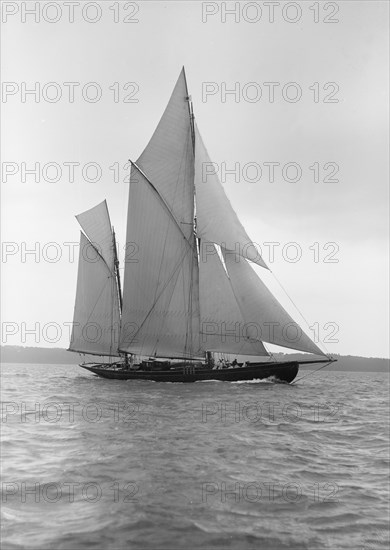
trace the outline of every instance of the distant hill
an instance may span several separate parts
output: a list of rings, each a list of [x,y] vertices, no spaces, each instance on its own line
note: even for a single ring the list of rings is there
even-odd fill
[[[34,347],[12,346],[1,346],[0,351],[2,363],[19,363],[42,364],[77,364],[81,362],[80,357],[77,353],[73,353],[61,348],[46,348]],[[329,370],[338,371],[379,372],[389,372],[389,359],[381,358],[370,358],[355,356],[343,356],[334,354],[333,358],[337,359],[337,363],[332,364],[325,368]],[[297,360],[308,359],[308,356],[303,354],[287,354],[279,353],[273,355],[279,360]],[[100,360],[95,356],[83,356],[82,361],[95,361]],[[307,369],[318,368],[318,365],[304,365],[300,368]]]
[[[344,355],[333,354],[332,357],[338,361],[326,367],[327,370],[338,371],[377,372],[390,372],[390,359],[382,358],[370,358],[358,356]],[[278,360],[285,359],[293,359],[297,360],[302,359],[307,359],[308,355],[298,354],[275,354]],[[317,368],[321,365],[301,365],[300,369],[310,369]]]
[[[0,351],[0,355],[1,363],[16,363],[45,364],[78,364],[83,361],[92,362],[99,360],[96,356],[88,355],[82,356],[82,360],[79,354],[60,348],[25,347],[21,346],[1,346]]]

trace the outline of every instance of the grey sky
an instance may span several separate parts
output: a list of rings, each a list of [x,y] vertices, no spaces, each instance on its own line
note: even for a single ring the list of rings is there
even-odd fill
[[[263,17],[255,23],[246,22],[242,10],[222,23],[221,4],[207,3],[219,11],[202,22],[202,2],[138,2],[137,23],[114,22],[116,8],[121,20],[132,13],[125,3],[101,2],[102,18],[96,23],[86,22],[75,7],[75,22],[71,24],[65,8],[58,23],[45,22],[56,13],[40,11],[40,23],[27,15],[24,24],[20,8],[2,24],[3,82],[16,82],[20,88],[3,102],[3,162],[16,162],[18,172],[2,180],[3,208],[2,241],[15,244],[16,253],[3,257],[3,321],[18,323],[17,333],[1,343],[21,344],[21,322],[28,328],[39,322],[39,341],[28,335],[24,345],[68,345],[68,333],[65,329],[59,343],[45,341],[41,328],[48,322],[63,324],[72,321],[78,261],[70,262],[68,242],[78,242],[79,228],[74,216],[106,198],[119,243],[124,244],[128,184],[114,181],[113,163],[123,166],[128,158],[136,159],[148,141],[164,109],[181,68],[184,64],[198,124],[213,161],[230,169],[239,162],[240,182],[228,175],[223,186],[252,239],[263,247],[264,257],[310,323],[319,323],[321,339],[332,333],[326,322],[338,325],[337,342],[325,344],[330,352],[379,356],[388,356],[387,234],[388,230],[388,2],[339,2],[338,23],[322,23],[327,14],[320,2],[319,23],[314,23],[313,2],[299,2],[303,17],[296,23],[287,22],[275,7],[275,22],[270,24],[266,7],[259,1]],[[295,162],[302,170],[302,178],[294,183],[284,180],[278,168],[274,182],[269,182],[264,161],[281,163]],[[101,181],[91,184],[81,175],[81,167],[90,161],[101,164]],[[87,82],[99,83],[103,98],[94,104],[82,98],[81,89]],[[48,82],[57,82],[64,96],[57,102],[50,104],[41,90]],[[281,256],[284,244],[297,242],[303,257],[294,264]],[[294,103],[283,99],[281,88],[292,81],[302,90],[302,98]],[[264,170],[260,181],[250,182],[240,170],[248,163],[258,163]],[[45,163],[57,162],[63,169],[61,181],[53,183],[42,172]],[[49,242],[59,243],[62,255],[58,262],[47,262],[41,250]],[[323,164],[333,162],[339,167],[337,183],[324,182]],[[29,168],[39,162],[40,183],[27,174],[25,184],[21,180],[22,162]],[[22,81],[30,88],[38,81],[41,87],[38,103],[30,94],[22,103]],[[122,90],[127,82],[137,83],[136,104],[122,101],[133,89]],[[324,103],[324,99],[335,87],[322,88],[328,82],[337,83],[336,103]],[[38,262],[29,254],[23,262],[22,247],[32,248],[40,243]],[[79,82],[73,103],[69,102],[65,82]],[[229,90],[238,83],[239,97],[220,95],[224,82]],[[263,242],[279,242],[272,263]],[[74,183],[69,182],[66,163],[77,162]],[[269,102],[267,82],[276,82],[274,103]],[[203,97],[205,83],[214,83],[216,94]],[[315,162],[320,166],[320,183],[313,182]],[[255,103],[250,94],[261,87],[262,97]],[[119,83],[119,103],[114,102],[114,82]],[[337,263],[323,262],[333,250]],[[315,242],[318,246],[319,262],[314,262]],[[281,301],[289,308],[282,293],[275,287]],[[319,102],[313,100],[318,82]],[[254,12],[247,11],[246,18],[254,18]]]

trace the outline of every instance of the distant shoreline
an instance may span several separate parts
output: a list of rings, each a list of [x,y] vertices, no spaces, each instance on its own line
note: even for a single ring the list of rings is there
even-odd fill
[[[1,359],[1,363],[47,364],[78,364],[85,361],[97,361],[102,360],[97,356],[82,356],[82,359],[78,354],[59,348],[25,347],[21,346],[0,346]],[[389,372],[389,368],[390,360],[385,358],[369,358],[357,356],[345,356],[334,354],[334,358],[337,358],[337,363],[332,364],[326,369],[332,371],[377,372]],[[308,355],[296,354],[286,354],[280,353],[273,356],[278,360],[292,360],[307,359]],[[301,366],[301,369],[313,369],[317,366],[311,365]]]

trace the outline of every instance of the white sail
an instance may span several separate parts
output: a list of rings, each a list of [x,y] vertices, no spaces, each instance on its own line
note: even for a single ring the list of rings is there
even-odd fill
[[[147,356],[178,358],[201,358],[207,350],[238,355],[269,356],[263,342],[316,354],[324,354],[282,307],[246,260],[268,269],[235,213],[214,169],[208,154],[194,121],[183,68],[160,121],[149,143],[131,170],[127,227],[122,318],[120,314],[115,245],[106,201],[76,217],[83,229],[81,235],[76,300],[70,350],[90,354],[113,356],[121,352]],[[194,202],[196,202],[196,235],[194,231]]]
[[[76,218],[90,241],[91,241],[98,250],[102,256],[110,270],[114,270],[114,249],[112,229],[111,225],[106,200],[92,208],[76,216]]]
[[[256,337],[266,342],[293,349],[321,355],[325,355],[311,339],[306,335],[298,324],[294,321],[268,289],[245,259],[240,258],[237,262],[237,256],[228,251],[222,249],[224,260],[234,293],[239,304],[247,327],[251,327],[251,336]]]
[[[182,227],[183,232],[189,237],[193,231],[194,187],[194,158],[190,117],[189,112],[188,93],[184,69],[181,72],[165,111],[150,141],[136,163],[159,192]]]
[[[68,349],[78,352],[91,354],[113,356],[117,355],[119,328],[119,310],[117,286],[114,272],[83,233],[81,231],[76,299],[74,313],[74,318],[70,345]]]
[[[202,241],[200,246],[199,263],[199,293],[201,324],[201,346],[208,351],[216,351],[233,354],[267,356],[268,353],[259,339],[252,339],[248,337],[245,322],[235,297],[229,280],[213,243]]]
[[[197,276],[197,259],[193,235],[187,236],[188,230],[176,218],[157,190],[139,170],[133,166],[131,172],[127,234],[126,242],[133,252],[125,261],[124,292],[120,346],[121,351],[145,355],[165,357],[183,357],[197,355],[199,351],[199,305]]]
[[[138,252],[137,262],[126,261],[124,280],[124,302],[120,343],[120,350],[145,355],[176,357],[195,356],[200,353],[199,330],[198,264],[193,230],[194,208],[194,157],[186,80],[183,68],[164,113],[149,143],[133,167],[131,173],[126,244],[133,243]]]
[[[198,129],[195,124],[195,181],[196,199],[197,233],[198,237],[206,241],[210,241],[219,245],[228,250],[235,251],[239,255],[252,261],[263,267],[267,267],[256,247],[251,241],[230,203],[220,182],[215,170],[208,171],[212,164]]]

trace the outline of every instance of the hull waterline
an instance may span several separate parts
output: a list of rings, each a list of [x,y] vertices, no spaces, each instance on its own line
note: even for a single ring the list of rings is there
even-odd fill
[[[101,365],[79,365],[83,368],[99,376],[104,378],[124,380],[147,380],[157,382],[180,382],[185,383],[210,380],[225,381],[240,381],[273,378],[277,381],[288,383],[292,382],[295,378],[299,369],[299,362],[294,361],[290,362],[266,364],[262,363],[254,363],[248,366],[233,368],[226,368],[217,370],[203,369],[196,369],[190,366],[186,366],[181,369],[174,369],[162,371],[134,371],[121,369],[107,368]]]

